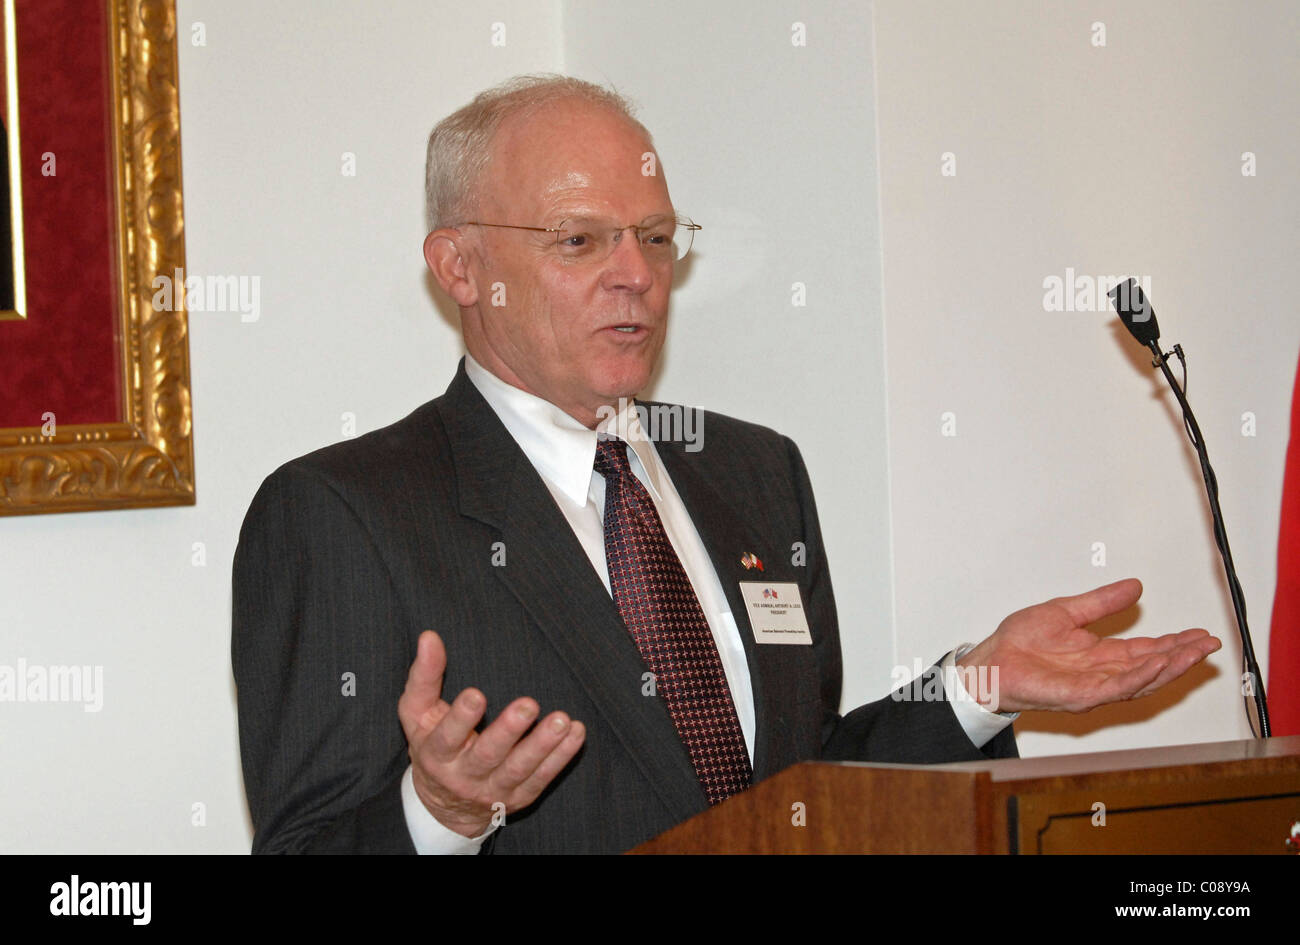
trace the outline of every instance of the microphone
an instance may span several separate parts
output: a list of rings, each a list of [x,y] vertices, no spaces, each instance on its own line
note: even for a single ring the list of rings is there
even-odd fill
[[[1134,280],[1130,279],[1125,282],[1117,285],[1108,293],[1122,322],[1135,339],[1144,346],[1149,347],[1159,339],[1160,332],[1154,311],[1141,288]]]
[[[1263,681],[1255,655],[1247,623],[1245,599],[1233,563],[1218,497],[1217,479],[1210,465],[1202,434],[1186,398],[1186,361],[1181,345],[1175,345],[1171,352],[1162,353],[1158,342],[1159,330],[1154,311],[1139,285],[1130,278],[1107,293],[1124,325],[1138,342],[1154,353],[1153,367],[1162,371],[1181,407],[1186,431],[1198,455],[1212,515],[1215,539],[1222,558],[1242,646],[1244,668],[1243,681],[1243,696],[1253,696],[1259,724],[1258,738],[1269,738],[1271,730]],[[1183,369],[1183,384],[1177,382],[1167,364],[1170,354],[1176,354]],[[1254,733],[1254,726],[1247,711],[1247,718]]]

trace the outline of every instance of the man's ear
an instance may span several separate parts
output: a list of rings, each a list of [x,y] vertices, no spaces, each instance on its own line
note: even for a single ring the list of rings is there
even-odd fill
[[[467,308],[477,303],[477,288],[469,273],[464,248],[466,237],[456,229],[442,228],[428,234],[423,245],[424,258],[429,268],[445,292],[462,308]]]

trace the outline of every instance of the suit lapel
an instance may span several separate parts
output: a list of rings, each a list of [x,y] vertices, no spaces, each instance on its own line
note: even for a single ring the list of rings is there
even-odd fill
[[[455,471],[459,511],[498,530],[505,545],[508,565],[494,570],[561,655],[633,759],[675,817],[684,821],[708,805],[687,753],[661,700],[641,695],[642,674],[648,671],[612,600],[564,516],[535,469],[465,373],[463,362],[439,407],[449,439]]]

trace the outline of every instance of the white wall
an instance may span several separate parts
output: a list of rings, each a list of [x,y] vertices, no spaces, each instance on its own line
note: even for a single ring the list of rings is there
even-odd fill
[[[1254,4],[1248,17],[1211,4],[1094,5],[1074,16],[1061,6],[878,3],[875,41],[869,7],[821,2],[503,2],[482,13],[448,2],[352,2],[180,0],[182,134],[189,271],[260,277],[261,319],[246,324],[233,312],[190,316],[199,504],[193,508],[37,517],[0,521],[0,660],[104,665],[104,709],[28,704],[0,705],[8,777],[0,791],[0,849],[15,851],[246,851],[250,835],[242,792],[229,653],[229,570],[239,525],[258,482],[280,462],[342,437],[342,413],[355,413],[358,433],[387,424],[443,390],[461,353],[453,316],[435,303],[420,260],[423,140],[432,124],[484,86],[521,71],[560,70],[613,83],[637,100],[662,154],[676,205],[705,225],[693,265],[677,291],[667,357],[652,394],[764,422],[799,441],[817,489],[845,635],[846,707],[885,691],[891,667],[985,635],[1012,608],[1133,572],[1149,582],[1138,633],[1200,623],[1230,631],[1194,470],[1140,362],[1110,336],[1106,315],[1043,313],[1041,280],[1051,272],[1148,273],[1167,338],[1184,343],[1261,649],[1265,648],[1286,408],[1300,330],[1280,295],[1285,251],[1296,243],[1292,8]],[[1080,738],[1026,718],[1025,754],[1242,736],[1227,657],[1163,716],[1129,705],[1102,717],[1127,723]],[[1131,143],[1117,152],[1106,115],[1116,108]],[[1108,22],[1107,49],[1086,45],[1092,19]],[[1259,414],[1259,437],[1236,434],[1241,411]],[[1240,151],[1259,154],[1259,177],[1239,177]],[[959,436],[941,440],[937,417],[956,411]],[[957,152],[958,177],[938,176],[939,153]],[[1091,541],[1107,541],[1108,567],[1088,565]],[[793,282],[806,283],[808,305],[790,305]],[[506,46],[490,45],[492,22],[506,23]],[[807,25],[807,47],[790,44],[793,22]],[[357,177],[339,173],[343,152],[356,154]],[[1117,227],[1119,206],[1151,211]],[[191,826],[193,803],[206,804],[207,826]],[[207,46],[188,44],[195,22],[205,26]],[[192,565],[193,543],[205,543],[206,567]]]
[[[898,635],[926,652],[964,625],[976,636],[1022,605],[1133,575],[1145,581],[1139,617],[1122,625],[1129,634],[1153,635],[1203,625],[1225,640],[1225,649],[1162,694],[1081,716],[1027,715],[1017,725],[1022,754],[1043,754],[1249,737],[1239,694],[1240,649],[1197,465],[1171,393],[1111,312],[1045,312],[1043,281],[1066,273],[1147,276],[1166,348],[1181,342],[1189,358],[1190,392],[1221,487],[1221,501],[1261,660],[1266,659],[1283,461],[1300,330],[1291,286],[1300,209],[1296,93],[1300,80],[1296,48],[1300,10],[1294,2],[885,3],[875,4],[894,554]],[[1255,152],[1258,176],[1242,177],[1241,154]],[[955,413],[957,436],[940,436],[943,413]],[[956,155],[956,177],[940,175],[942,153]],[[1257,436],[1242,436],[1242,414],[1257,417]],[[1106,566],[1093,566],[1093,542],[1105,543]],[[1105,25],[1106,46],[1091,45],[1095,21]]]

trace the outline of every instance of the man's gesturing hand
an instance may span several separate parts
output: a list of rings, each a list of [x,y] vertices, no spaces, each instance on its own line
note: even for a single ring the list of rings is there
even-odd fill
[[[1142,594],[1142,586],[1137,579],[1125,579],[1076,596],[1059,598],[1010,614],[991,635],[957,662],[962,666],[998,666],[995,709],[1006,712],[1043,709],[1082,712],[1103,704],[1145,696],[1176,678],[1222,646],[1219,640],[1200,628],[1154,638],[1101,639],[1084,628],[1091,623],[1132,606]],[[981,694],[972,693],[983,703],[990,701]]]
[[[415,789],[423,804],[442,824],[468,838],[480,835],[491,823],[494,803],[502,803],[508,813],[530,805],[579,750],[585,738],[585,727],[562,712],[553,712],[521,740],[538,716],[539,705],[530,698],[515,699],[482,733],[474,731],[486,709],[486,697],[475,688],[464,689],[450,705],[440,697],[447,659],[444,645],[436,633],[427,630],[419,637],[417,654],[397,709],[408,743]]]

